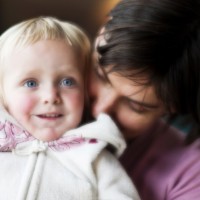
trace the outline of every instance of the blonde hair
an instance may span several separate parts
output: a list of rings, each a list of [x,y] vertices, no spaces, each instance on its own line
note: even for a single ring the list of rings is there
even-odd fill
[[[59,20],[53,17],[36,17],[38,18],[33,18],[22,22],[13,26],[3,33],[0,38],[0,63],[2,64],[4,60],[14,49],[35,43],[41,40],[52,40],[63,39],[71,45],[85,57],[86,64],[90,58],[90,52],[91,48],[89,39],[81,28],[69,22]]]
[[[47,17],[49,16],[43,17],[42,16],[23,21],[13,26],[7,30],[1,35],[0,40],[0,77],[1,83],[2,81],[2,69],[5,64],[6,59],[13,59],[9,56],[13,50],[27,46],[41,40],[63,40],[69,43],[75,50],[84,60],[84,66],[83,75],[86,82],[87,82],[87,78],[86,73],[88,73],[90,65],[90,61],[91,47],[89,39],[85,33],[81,28],[74,24],[70,22],[62,21],[54,17]],[[1,102],[3,100],[2,82],[0,88]]]

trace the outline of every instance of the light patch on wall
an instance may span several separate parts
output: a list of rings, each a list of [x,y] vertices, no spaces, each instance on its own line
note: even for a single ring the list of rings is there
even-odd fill
[[[110,1],[105,1],[103,5],[103,8],[105,12],[109,12],[120,0],[108,0]]]
[[[96,19],[96,23],[99,24],[103,24],[106,19],[106,17],[109,12],[120,0],[100,0],[102,1],[98,1],[96,5],[96,8],[94,12],[95,12]]]

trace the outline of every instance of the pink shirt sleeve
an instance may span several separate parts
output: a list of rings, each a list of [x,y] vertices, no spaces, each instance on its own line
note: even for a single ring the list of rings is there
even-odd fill
[[[128,144],[128,147],[120,159],[122,163],[135,184],[143,200],[200,200],[200,139],[190,145],[185,145],[184,141],[185,139],[185,134],[172,127],[167,128],[163,122],[159,122],[150,132],[143,135]]]

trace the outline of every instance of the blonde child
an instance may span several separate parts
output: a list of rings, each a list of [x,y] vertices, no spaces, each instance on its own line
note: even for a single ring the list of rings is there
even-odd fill
[[[90,44],[88,38],[81,29],[70,23],[64,22],[52,17],[39,17],[19,23],[7,30],[0,38],[0,91],[2,108],[0,115],[0,163],[0,194],[2,200],[47,200],[111,200],[140,199],[130,180],[116,159],[123,151],[125,147],[125,142],[112,120],[105,114],[100,114],[95,122],[80,126],[86,101],[85,83],[90,59]],[[114,155],[105,149],[109,145],[116,150]]]

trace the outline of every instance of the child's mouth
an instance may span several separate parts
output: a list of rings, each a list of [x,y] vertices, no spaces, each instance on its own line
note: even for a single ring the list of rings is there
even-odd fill
[[[41,114],[36,116],[40,117],[38,118],[47,119],[55,119],[59,118],[63,116],[62,114]]]

